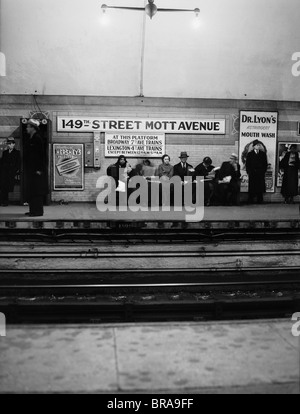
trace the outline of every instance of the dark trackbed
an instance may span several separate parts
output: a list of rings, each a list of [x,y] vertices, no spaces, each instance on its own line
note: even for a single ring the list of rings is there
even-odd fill
[[[154,230],[139,228],[118,228],[99,231],[43,230],[38,234],[34,231],[9,230],[1,232],[0,241],[0,311],[6,314],[8,323],[95,323],[118,322],[244,319],[279,317],[286,317],[300,309],[300,237],[298,231],[277,229],[245,231],[234,230],[222,231],[184,229]]]

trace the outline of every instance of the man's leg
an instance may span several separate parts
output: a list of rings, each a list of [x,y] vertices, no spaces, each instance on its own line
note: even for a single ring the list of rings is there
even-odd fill
[[[30,211],[30,215],[33,216],[42,216],[44,215],[43,200],[43,196],[36,196],[32,197],[29,203]]]
[[[263,200],[264,202],[263,197],[263,193],[261,192],[257,194],[257,200],[258,204],[263,204]]]
[[[9,194],[8,192],[4,190],[4,192],[2,189],[1,198],[1,205],[6,207],[7,205],[8,207],[9,199]]]
[[[223,206],[227,204],[227,185],[225,184],[219,184],[219,193],[221,205]]]
[[[255,195],[253,192],[249,192],[248,199],[248,204],[252,204],[254,203],[254,199]]]

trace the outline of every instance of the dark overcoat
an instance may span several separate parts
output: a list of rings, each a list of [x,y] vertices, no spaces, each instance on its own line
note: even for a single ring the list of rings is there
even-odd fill
[[[14,149],[10,154],[9,150],[4,151],[0,164],[0,188],[3,192],[8,193],[13,192],[16,180],[16,175],[19,174],[21,166],[21,160],[20,151]]]
[[[263,151],[259,151],[257,155],[255,151],[248,152],[246,163],[246,169],[249,176],[249,194],[262,194],[266,192],[266,188],[265,177],[267,170],[268,166],[267,157],[266,153]]]
[[[237,171],[230,162],[224,162],[221,167],[221,168],[219,172],[219,180],[221,180],[221,181],[226,177],[230,176],[231,178],[231,183],[235,182],[235,183],[239,181],[241,177],[240,166],[241,165],[237,164]]]
[[[212,165],[205,167],[204,163],[200,163],[195,169],[195,176],[198,177],[204,177],[205,180],[207,176],[208,176],[215,167]]]
[[[192,169],[194,167],[187,163],[185,169],[183,168],[181,163],[175,165],[174,168],[173,176],[179,176],[183,182],[185,177],[195,177],[195,172],[188,171]]]
[[[44,196],[48,193],[47,178],[47,171],[46,154],[43,142],[41,136],[36,132],[32,137],[26,140],[24,144],[24,173],[25,193],[25,197],[28,202],[32,197],[40,196]],[[41,175],[38,174],[39,171]]]
[[[116,182],[116,186],[118,187],[120,178],[120,170],[123,168],[123,169],[128,168],[129,165],[127,161],[126,166],[122,167],[121,167],[119,163],[117,161],[117,163],[110,165],[107,169],[107,176],[108,176],[112,177],[115,181]],[[128,178],[131,178],[137,174],[133,168],[132,171],[128,174]]]
[[[288,197],[293,197],[299,195],[299,178],[300,160],[298,152],[295,155],[295,166],[289,166],[291,152],[287,152],[285,156],[280,163],[280,169],[285,171],[284,172],[282,187],[282,191],[281,192],[283,196]]]

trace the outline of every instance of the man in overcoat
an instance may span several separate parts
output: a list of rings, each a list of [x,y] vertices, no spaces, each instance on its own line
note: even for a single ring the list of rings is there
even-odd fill
[[[253,143],[253,151],[249,152],[247,156],[246,164],[246,168],[249,179],[249,197],[248,201],[250,205],[254,202],[254,198],[257,197],[258,204],[263,204],[263,196],[266,191],[265,175],[267,171],[268,165],[267,156],[265,152],[261,150],[261,144],[257,139]]]
[[[34,217],[44,216],[44,198],[47,193],[47,167],[44,144],[39,132],[39,128],[40,122],[35,119],[30,119],[27,124],[27,132],[29,137],[24,144],[24,170],[25,192],[25,198],[27,202],[28,200],[30,211],[25,214]]]
[[[185,177],[193,177],[193,179],[195,175],[195,171],[192,165],[191,165],[187,162],[189,157],[189,155],[185,152],[181,152],[180,157],[179,157],[181,162],[180,163],[175,165],[174,168],[173,176],[179,176],[183,182],[185,181]]]
[[[20,151],[16,150],[15,146],[15,142],[14,138],[8,138],[7,143],[8,149],[3,152],[2,158],[0,162],[0,178],[1,200],[1,207],[7,207],[9,203],[9,193],[13,193],[16,181],[16,176],[20,174],[21,160]]]

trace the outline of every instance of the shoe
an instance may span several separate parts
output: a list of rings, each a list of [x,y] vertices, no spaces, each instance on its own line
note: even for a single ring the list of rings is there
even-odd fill
[[[8,207],[8,204],[1,204],[1,207]]]
[[[38,214],[37,215],[35,214],[29,214],[29,217],[43,217],[43,213],[42,215]]]
[[[30,216],[30,213],[28,212],[24,214],[26,215],[24,216]]]

